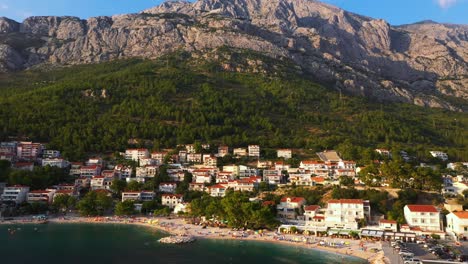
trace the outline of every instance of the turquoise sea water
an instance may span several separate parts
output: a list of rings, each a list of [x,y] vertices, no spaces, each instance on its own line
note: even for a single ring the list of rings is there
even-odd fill
[[[45,225],[32,225],[0,226],[0,263],[5,264],[13,263],[18,264],[28,263],[41,264],[58,264],[91,263],[108,264],[177,263],[205,263],[238,263],[244,264],[291,263],[367,263],[360,259],[335,255],[324,252],[301,248],[260,242],[221,240],[199,240],[192,244],[180,245],[167,245],[159,244],[157,240],[166,235],[151,229],[137,226],[86,224],[49,224]],[[11,235],[8,228],[21,228]]]

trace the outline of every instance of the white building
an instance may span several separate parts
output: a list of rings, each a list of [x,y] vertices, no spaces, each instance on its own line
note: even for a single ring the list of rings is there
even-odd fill
[[[389,220],[383,219],[379,221],[379,228],[382,230],[386,231],[397,232],[398,230],[398,226],[397,221],[393,220]]]
[[[202,163],[203,159],[202,154],[198,153],[189,153],[191,154],[187,154],[187,162],[192,163]]]
[[[375,149],[376,152],[380,155],[384,157],[386,157],[391,158],[392,156],[391,152],[389,151],[391,150],[385,149]]]
[[[162,204],[163,206],[167,206],[172,209],[173,208],[175,208],[178,204],[183,203],[183,196],[180,194],[163,194],[162,197]]]
[[[28,193],[28,197],[27,199],[28,203],[45,203],[49,204],[52,203],[55,194],[55,190],[34,190],[36,191],[31,191]]]
[[[260,146],[258,145],[249,145],[248,148],[248,153],[249,157],[260,157]]]
[[[351,229],[358,229],[360,220],[370,220],[370,205],[368,200],[354,199],[340,199],[338,200],[329,200],[325,213],[325,221],[328,227],[340,228]]]
[[[80,177],[86,177],[90,178],[97,175],[100,175],[101,171],[101,167],[98,165],[91,165],[89,166],[84,166],[80,167]]]
[[[141,159],[148,158],[150,157],[148,149],[127,149],[125,153],[125,157],[126,159],[130,159],[136,161],[137,161]]]
[[[43,149],[44,148],[42,144],[38,143],[28,142],[20,142],[17,146],[17,156],[19,160],[35,161],[42,153]]]
[[[140,201],[144,202],[146,201],[150,201],[154,200],[155,194],[153,191],[133,191],[131,192],[122,192],[122,202],[125,201],[129,200],[134,201]]]
[[[447,223],[447,227],[446,231],[449,232],[453,232],[459,239],[463,239],[468,237],[468,211],[462,211],[460,212],[453,212],[447,215],[446,214]]]
[[[308,206],[304,206],[304,211],[305,221],[313,221],[314,218],[317,214],[318,216],[319,209],[322,208],[318,205],[310,205]]]
[[[160,183],[159,187],[159,191],[161,192],[168,193],[175,193],[177,187],[177,183],[171,182],[162,182],[164,183]]]
[[[217,166],[217,158],[213,156],[209,155],[204,155],[203,158],[203,162],[204,166],[215,167]]]
[[[278,158],[291,159],[292,157],[292,150],[290,149],[278,149],[277,152],[277,156]]]
[[[229,154],[229,147],[227,146],[219,146],[218,148],[218,152],[217,156],[219,157],[223,157]]]
[[[47,158],[42,160],[42,165],[43,167],[48,166],[61,168],[65,168],[69,166],[69,162],[63,159],[59,158]]]
[[[193,176],[193,181],[196,183],[210,183],[212,178],[212,174],[210,170],[204,169],[198,169],[200,170],[195,170],[192,172]]]
[[[264,170],[263,173],[263,181],[267,182],[269,184],[276,185],[281,183],[282,177],[282,172],[278,170]]]
[[[159,163],[157,164],[161,164],[163,163],[165,158],[168,153],[166,152],[154,152],[152,153],[151,154],[151,158],[156,160]]]
[[[296,210],[300,210],[306,202],[306,200],[302,197],[283,197],[280,202],[281,203],[277,205],[277,213],[278,217],[286,219],[295,220],[298,215],[296,211]]]
[[[433,157],[438,158],[444,161],[448,160],[448,157],[447,153],[440,151],[430,151],[430,153]]]
[[[56,150],[44,150],[42,156],[43,159],[52,159],[59,158],[61,155],[60,151]]]
[[[247,156],[247,149],[245,148],[234,148],[233,151],[233,155],[239,157]]]
[[[235,191],[242,191],[253,192],[256,187],[258,187],[259,182],[261,182],[261,177],[249,177],[251,178],[246,178],[235,180],[228,181],[227,186],[227,188],[229,188]]]
[[[174,208],[174,212],[175,214],[182,213],[187,213],[189,210],[189,203],[178,203]]]
[[[113,178],[109,178],[104,176],[95,176],[91,179],[90,184],[90,186],[92,190],[98,190],[103,189],[110,190],[110,188],[112,184]]]
[[[410,227],[419,227],[423,231],[441,231],[441,224],[440,213],[435,206],[431,205],[406,205],[404,208],[404,213],[405,219],[407,223]]]
[[[224,197],[226,193],[227,187],[227,185],[225,184],[218,184],[208,187],[209,189],[210,196],[215,197]]]
[[[16,186],[5,187],[1,196],[2,201],[5,202],[14,202],[17,204],[23,203],[23,202],[27,201],[27,197],[29,192],[29,187],[27,186],[15,185]]]

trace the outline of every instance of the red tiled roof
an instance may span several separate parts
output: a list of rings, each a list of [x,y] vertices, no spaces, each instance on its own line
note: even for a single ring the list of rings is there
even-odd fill
[[[69,194],[75,192],[72,190],[59,190],[55,192],[57,193],[55,194]]]
[[[52,191],[42,190],[36,190],[28,192],[31,193],[37,193],[40,194],[38,193],[43,194],[41,193],[47,194],[51,192]]]
[[[321,207],[318,205],[308,205],[310,206],[305,206],[304,209],[306,211],[315,211]]]
[[[463,219],[468,219],[468,211],[463,211],[459,212],[453,212],[453,214],[455,214],[458,218]]]
[[[180,198],[184,196],[181,194],[163,194],[162,197],[171,197],[171,198],[173,197]]]
[[[290,202],[296,203],[305,201],[306,200],[302,197],[283,197],[281,200],[281,202],[287,202],[287,199],[290,198]]]
[[[173,182],[161,182],[160,185],[177,185],[177,183]]]
[[[314,216],[313,219],[325,219],[325,217],[323,216]]]
[[[96,165],[89,165],[91,166],[87,166],[81,167],[81,170],[95,170],[99,167],[100,169],[100,166]]]
[[[434,212],[434,213],[438,212],[437,208],[435,206],[431,205],[407,205],[407,206],[411,212]]]
[[[217,184],[212,186],[211,185],[210,189],[216,189],[225,188],[227,187],[221,184]]]
[[[338,199],[332,199],[334,200],[329,200],[328,203],[333,203],[350,204],[362,204],[365,202],[361,199],[342,199],[336,200]]]
[[[315,182],[320,183],[325,181],[325,178],[320,176],[314,176],[316,177],[312,177],[311,180]]]
[[[314,164],[324,164],[324,162],[320,161],[302,161],[303,164],[311,165]]]
[[[265,201],[261,204],[264,206],[276,205],[275,204],[275,202],[273,201]]]

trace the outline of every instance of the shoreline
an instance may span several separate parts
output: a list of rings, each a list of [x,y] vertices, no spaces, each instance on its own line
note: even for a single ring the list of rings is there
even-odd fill
[[[169,235],[182,235],[191,236],[197,239],[228,240],[247,241],[269,243],[279,245],[299,247],[305,249],[315,250],[315,251],[334,254],[344,257],[354,257],[373,264],[382,264],[386,263],[381,246],[380,242],[365,242],[365,248],[378,248],[380,252],[374,253],[368,250],[363,250],[359,248],[359,244],[360,240],[340,239],[333,239],[326,237],[319,237],[309,236],[307,244],[304,240],[305,236],[288,235],[284,234],[279,235],[270,231],[263,234],[254,234],[240,237],[236,234],[240,231],[232,231],[227,228],[209,227],[203,228],[199,226],[185,223],[184,219],[176,218],[171,219],[158,217],[152,218],[141,217],[131,218],[105,217],[61,217],[59,218],[50,218],[46,223],[57,224],[105,224],[132,225],[144,227],[156,230]],[[27,221],[23,220],[0,221],[0,225],[36,224],[39,225],[45,223],[38,221]],[[335,245],[341,242],[346,242],[348,246],[340,247],[333,247],[320,245],[319,241],[325,241],[332,242],[331,239]],[[315,241],[310,243],[311,238]]]

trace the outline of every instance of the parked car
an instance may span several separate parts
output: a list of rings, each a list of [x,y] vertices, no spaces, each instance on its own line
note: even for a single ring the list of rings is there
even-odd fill
[[[405,256],[414,257],[414,253],[408,252],[403,252],[399,253],[400,255],[401,256]]]
[[[413,259],[405,261],[404,260],[404,264],[421,264],[424,262],[420,261],[422,260],[416,259],[413,258]]]

